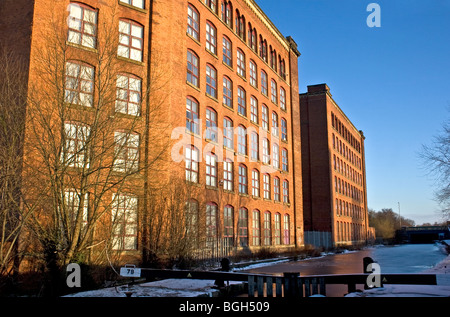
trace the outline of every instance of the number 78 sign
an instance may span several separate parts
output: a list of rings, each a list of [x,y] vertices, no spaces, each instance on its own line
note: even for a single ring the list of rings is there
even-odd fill
[[[140,277],[141,275],[141,269],[134,266],[127,266],[120,268],[120,275],[126,277]]]

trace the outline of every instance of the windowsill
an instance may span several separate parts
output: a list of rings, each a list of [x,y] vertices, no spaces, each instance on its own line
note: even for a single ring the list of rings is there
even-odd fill
[[[222,64],[232,71],[233,72],[234,72],[234,68],[233,70],[232,66],[228,65],[226,62],[222,61]]]
[[[241,74],[237,73],[238,76],[246,82],[247,82],[247,78],[246,80],[245,75],[243,77]]]
[[[138,115],[134,115],[126,113],[115,111],[113,116],[111,117],[115,117],[116,116],[122,118],[126,118],[138,120],[141,120],[142,118],[140,114]]]
[[[207,52],[216,59],[218,60],[218,58],[217,54],[213,52],[206,48],[205,49],[206,53]]]
[[[126,7],[130,9],[132,9],[139,12],[147,14],[147,10],[145,9],[130,5],[131,4],[124,3],[120,1],[119,0],[119,5]]]
[[[201,46],[201,43],[195,38],[187,32],[186,31],[186,35],[197,44],[200,46]]]
[[[272,202],[272,200],[270,199],[264,198],[263,200],[267,202]]]
[[[243,193],[239,193],[239,196],[246,197],[248,198],[250,196],[247,194]]]
[[[199,92],[200,92],[200,88],[198,87],[186,80],[186,84],[192,88],[198,91]]]
[[[209,98],[213,100],[218,103],[219,102],[217,98],[211,95],[206,92],[205,91],[205,95]]]
[[[246,119],[247,120],[248,120],[247,116],[242,114],[238,112],[237,115],[241,117]]]
[[[261,200],[261,197],[260,196],[256,196],[252,195],[252,198],[257,200]]]
[[[73,43],[67,40],[66,39],[66,44],[73,47],[84,50],[94,53],[98,54],[98,50],[95,48],[93,48],[85,46],[79,44]]]
[[[233,112],[233,114],[235,110],[231,107],[230,107],[227,105],[223,103],[221,104],[227,109]]]
[[[219,190],[218,187],[213,186],[209,185],[205,185],[205,188],[209,190],[213,190],[218,191]]]
[[[141,61],[134,60],[129,58],[118,55],[117,54],[117,59],[127,62],[128,62],[141,66],[145,66],[145,63]]]
[[[187,134],[195,137],[200,139],[201,137],[201,135],[195,133],[190,131],[191,130],[186,129],[185,132]]]
[[[187,180],[185,180],[185,184],[188,185],[196,186],[197,187],[201,188],[202,186],[202,185],[196,182],[191,181]]]
[[[78,104],[68,102],[64,102],[68,107],[80,110],[95,111],[94,106],[86,106]]]

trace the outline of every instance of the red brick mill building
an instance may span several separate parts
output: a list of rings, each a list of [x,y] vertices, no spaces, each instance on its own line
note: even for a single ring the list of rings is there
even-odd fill
[[[327,109],[340,124],[332,125],[331,116],[327,116],[329,124],[314,126],[318,136],[334,129],[337,142],[353,152],[332,149],[329,134],[327,150],[318,149],[320,159],[312,159],[315,149],[310,145],[306,164],[320,165],[331,173],[317,177],[304,168],[305,145],[320,142],[303,136],[304,117],[313,123],[313,107],[306,116],[300,106],[298,63],[300,55],[295,40],[282,34],[253,0],[163,0],[53,1],[3,0],[0,13],[1,44],[27,65],[22,70],[27,82],[23,95],[23,143],[21,147],[23,200],[38,214],[37,221],[42,229],[51,222],[51,239],[70,261],[77,252],[90,261],[102,259],[108,251],[125,257],[128,263],[143,261],[168,241],[183,240],[196,228],[196,238],[203,237],[195,249],[211,256],[221,250],[229,251],[271,249],[279,252],[315,243],[305,239],[305,231],[329,232],[329,239],[317,246],[332,246],[365,242],[367,233],[367,210],[363,142],[364,137],[357,131],[339,108]],[[332,192],[335,177],[339,176],[346,194]],[[346,168],[343,172],[332,169],[333,156]],[[47,183],[51,184],[45,194],[39,190]],[[311,200],[311,192],[319,196],[317,204]],[[312,178],[323,185],[310,187]],[[161,219],[150,213],[158,208]],[[56,152],[46,152],[47,146],[56,148]],[[153,241],[154,232],[163,235]],[[159,209],[160,200],[167,204]]]

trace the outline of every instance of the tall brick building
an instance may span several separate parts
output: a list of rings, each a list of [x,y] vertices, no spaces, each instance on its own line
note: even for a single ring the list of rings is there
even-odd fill
[[[154,203],[151,197],[152,188],[173,185],[174,180],[195,189],[195,195],[184,201],[196,213],[190,218],[199,220],[196,226],[206,227],[207,249],[223,246],[256,250],[265,246],[279,250],[303,245],[302,171],[299,121],[298,62],[299,52],[293,39],[282,35],[253,0],[165,0],[53,1],[3,0],[0,13],[0,42],[25,62],[27,82],[20,97],[25,101],[23,131],[23,175],[24,200],[48,222],[50,246],[65,254],[68,261],[76,252],[97,250],[100,255],[105,246],[137,260],[152,252],[149,242],[149,227],[156,221],[148,214]],[[38,191],[47,187],[43,184],[51,184],[45,194]]]
[[[357,129],[333,99],[329,87],[325,84],[308,86],[307,92],[300,95],[301,123],[303,195],[304,204],[303,208],[305,232],[305,243],[326,246],[336,246],[363,243],[367,240],[368,226],[367,193],[365,169],[364,136],[363,132]]]

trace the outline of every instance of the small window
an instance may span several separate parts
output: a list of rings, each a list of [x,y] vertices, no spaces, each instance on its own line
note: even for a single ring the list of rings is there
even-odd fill
[[[281,243],[281,215],[280,213],[276,213],[274,216],[274,244],[276,245],[280,245]]]
[[[268,82],[267,73],[263,70],[261,70],[261,93],[267,96],[268,96]]]
[[[233,183],[233,163],[231,160],[227,159],[223,164],[224,177],[223,184],[223,189],[229,191],[233,191],[234,188]]]
[[[250,84],[255,87],[257,87],[257,67],[255,63],[251,59],[249,63],[249,68]]]
[[[206,0],[204,1],[205,3],[211,10],[217,14],[217,0]]]
[[[258,161],[259,159],[259,137],[257,133],[256,132],[252,132],[251,135],[251,159],[255,161]]]
[[[262,128],[268,131],[269,131],[269,117],[268,108],[267,106],[263,104],[262,107]]]
[[[287,141],[288,140],[287,135],[287,123],[286,119],[282,118],[281,121],[281,138],[283,141]]]
[[[119,36],[118,55],[126,58],[141,62],[143,58],[143,41],[144,27],[130,20],[119,20]]]
[[[115,149],[114,170],[121,172],[136,172],[139,167],[139,135],[137,134],[122,132],[115,132],[114,138],[115,142]]]
[[[279,135],[278,115],[276,112],[272,112],[272,135],[276,137],[280,136]]]
[[[88,160],[87,142],[89,138],[90,132],[90,127],[83,124],[77,123],[64,123],[65,144],[62,153],[62,163],[72,167],[81,167],[89,165]]]
[[[117,74],[116,89],[116,112],[137,116],[140,114],[141,96],[142,81],[140,78],[127,74]]]
[[[234,245],[234,209],[231,205],[227,205],[224,207],[223,224],[223,236],[225,244],[225,246],[229,246],[230,247]]]
[[[264,174],[263,177],[263,195],[264,199],[271,199],[271,191],[270,178],[269,174]]]
[[[199,41],[199,14],[197,10],[190,4],[188,6],[188,15],[187,32],[190,36]]]
[[[71,61],[66,63],[65,78],[65,102],[75,104],[91,107],[93,106],[94,96],[94,67],[80,62]]]
[[[285,214],[283,218],[283,243],[286,245],[290,244],[290,218],[289,214]]]
[[[125,3],[138,8],[144,9],[144,0],[120,0],[121,3]]]
[[[252,215],[252,245],[257,246],[259,246],[261,241],[260,228],[260,211],[258,210],[253,210]]]
[[[284,172],[288,172],[288,153],[287,149],[283,148],[281,154],[282,152],[282,169]]]
[[[215,27],[212,23],[208,21],[206,24],[206,49],[208,50],[215,55],[217,55],[217,31]]]
[[[199,153],[198,149],[191,145],[187,145],[185,149],[185,174],[186,180],[194,183],[198,183],[199,179],[198,177],[199,175]]]
[[[247,168],[245,165],[241,164],[239,166],[239,193],[246,194],[248,194],[248,189]]]
[[[253,170],[252,171],[252,196],[257,197],[261,196],[260,195],[260,180],[259,171],[255,169]]]
[[[217,156],[211,153],[207,153],[205,158],[206,164],[206,173],[205,171],[206,179],[206,185],[208,186],[217,187]]]
[[[91,48],[96,48],[97,26],[97,16],[98,12],[84,5],[75,3],[71,3],[69,6],[69,13],[68,24],[69,28],[68,33],[68,42]]]
[[[186,102],[186,129],[190,132],[195,134],[199,134],[200,133],[199,128],[199,106],[197,101],[191,97],[187,97]]]
[[[270,141],[266,138],[265,137],[262,141],[262,159],[263,163],[268,164],[270,164]]]
[[[273,184],[274,184],[273,188],[274,192],[274,200],[279,202],[280,200],[281,202],[280,195],[280,179],[277,177],[276,176],[273,180]]]
[[[285,203],[289,203],[289,184],[287,180],[284,180],[282,185],[283,189],[283,202]]]
[[[246,101],[246,92],[242,87],[238,87],[238,113],[242,115],[243,116],[247,116]]]
[[[227,65],[231,67],[232,67],[232,44],[230,40],[228,38],[224,36],[223,39],[223,62]]]
[[[264,237],[264,245],[268,246],[271,245],[272,241],[271,224],[271,214],[269,211],[265,211],[267,212],[264,212],[264,221],[263,225],[264,225],[263,229],[264,229],[263,233]]]
[[[273,166],[274,168],[279,169],[280,167],[279,147],[278,145],[279,144],[274,143],[272,148],[273,152],[272,154],[273,154],[272,160]]]
[[[277,85],[275,81],[275,80],[272,79],[271,82],[271,101],[276,104],[277,104],[278,100],[277,89]]]
[[[217,204],[210,202],[206,204],[206,245],[210,248],[215,247],[216,241],[218,237],[218,229],[217,224],[218,212],[218,208]]]
[[[282,86],[280,89],[280,107],[282,110],[286,110],[286,92],[284,88]]]
[[[112,211],[112,217],[111,222],[113,226],[112,232],[113,236],[112,246],[113,250],[137,250],[137,238],[138,228],[137,224],[138,198],[132,195],[119,193],[121,194],[113,194]]]
[[[238,153],[241,154],[246,155],[247,153],[247,142],[246,129],[244,126],[240,125],[239,127],[238,125]]]
[[[224,117],[224,129],[223,133],[224,141],[223,139],[224,146],[230,149],[234,149],[234,145],[233,136],[234,135],[233,122],[232,120],[226,117],[225,119]]]
[[[233,108],[233,86],[232,82],[228,77],[224,76],[223,79],[223,104],[230,108]]]
[[[244,78],[246,77],[246,73],[245,58],[245,54],[241,51],[243,50],[238,49],[237,52],[237,71],[238,75]]]
[[[246,208],[242,207],[239,209],[238,222],[238,233],[239,245],[242,246],[248,246],[248,211]]]
[[[193,85],[197,87],[199,87],[199,59],[197,55],[193,52],[189,50],[187,52],[187,81]]]
[[[222,20],[224,23],[230,27],[232,27],[232,6],[231,1],[224,1],[226,0],[222,1]]]
[[[251,121],[257,124],[258,124],[259,119],[258,112],[258,103],[257,99],[253,96],[252,95],[250,99],[251,111],[251,118],[250,116]]]
[[[217,98],[217,73],[215,68],[208,64],[206,66],[206,93],[211,96],[215,98]]]
[[[218,141],[217,132],[217,112],[211,108],[207,108],[206,111],[206,139],[211,141],[216,142]]]

